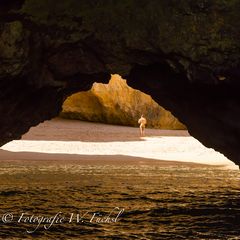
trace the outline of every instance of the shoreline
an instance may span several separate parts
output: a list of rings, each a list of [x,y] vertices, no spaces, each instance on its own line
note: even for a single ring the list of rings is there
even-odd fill
[[[18,152],[16,153],[3,150],[0,150],[0,164],[32,165],[36,165],[43,164],[41,165],[56,164],[64,164],[93,165],[147,165],[163,167],[213,167],[220,168],[224,166],[220,165],[213,165],[190,162],[167,160],[161,160],[146,158],[128,156],[120,155],[89,155],[67,154],[57,154],[47,153],[25,152]]]

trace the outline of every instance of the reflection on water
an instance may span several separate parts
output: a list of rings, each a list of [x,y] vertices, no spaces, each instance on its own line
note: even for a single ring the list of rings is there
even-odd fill
[[[91,165],[61,164],[43,165],[39,164],[21,165],[7,163],[0,166],[0,180],[1,184],[0,191],[1,229],[0,234],[1,238],[14,239],[30,238],[43,239],[182,239],[240,239],[240,202],[239,198],[240,188],[240,172],[235,170],[223,170],[211,168],[165,167],[158,165]],[[44,229],[44,223],[40,225],[34,233],[26,233],[30,231],[37,227],[37,222],[33,223],[29,216],[42,217],[52,217],[58,214],[66,219],[61,223],[46,224],[49,229]],[[89,222],[94,213],[104,217],[114,210],[113,217],[117,217],[117,211],[123,209],[116,222],[109,222],[99,223],[95,221]],[[3,223],[11,220],[10,212],[14,215],[11,223]],[[73,213],[72,223],[68,220]],[[18,222],[20,216],[24,213],[24,217]],[[80,220],[77,224],[77,215]]]

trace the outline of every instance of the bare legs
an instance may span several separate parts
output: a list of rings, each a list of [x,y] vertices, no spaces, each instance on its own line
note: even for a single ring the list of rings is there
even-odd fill
[[[141,126],[140,124],[140,136],[143,137],[145,136],[145,126]]]

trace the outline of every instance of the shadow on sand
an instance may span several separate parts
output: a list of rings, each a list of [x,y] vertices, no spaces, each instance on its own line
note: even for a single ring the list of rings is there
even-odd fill
[[[57,118],[50,121],[46,121],[42,123],[35,127],[32,127],[29,132],[22,137],[22,140],[37,140],[60,141],[72,141],[95,142],[108,142],[121,141],[125,142],[130,141],[144,141],[144,138],[141,138],[139,134],[139,129],[136,127],[131,127],[115,125],[104,124],[100,123],[87,122],[76,120],[67,120],[65,119]],[[184,130],[170,130],[150,129],[146,128],[146,137],[151,137],[172,136],[176,137],[179,136],[184,137],[184,136],[188,137],[189,135],[188,131]]]
[[[86,165],[144,165],[144,166],[148,165],[160,167],[177,167],[175,168],[184,167],[188,167],[195,168],[193,167],[201,168],[199,167],[221,168],[223,165],[212,165],[196,163],[189,162],[162,160],[151,159],[151,158],[136,157],[124,155],[89,155],[67,154],[49,153],[27,152],[13,152],[4,150],[0,150],[0,167],[6,164],[21,165],[21,166],[28,165],[37,165],[59,165],[63,164],[65,165],[69,164]]]

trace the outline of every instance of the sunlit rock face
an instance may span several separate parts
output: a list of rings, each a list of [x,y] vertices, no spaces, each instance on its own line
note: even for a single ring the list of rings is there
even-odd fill
[[[186,129],[186,127],[181,123],[168,111],[158,105],[150,96],[132,88],[127,85],[126,80],[123,80],[119,75],[115,74],[111,78],[108,84],[94,83],[92,89],[86,92],[76,93],[66,99],[63,105],[63,110],[60,116],[67,118],[84,120],[115,124],[134,126],[138,126],[138,120],[143,113],[146,118],[148,127],[166,129]]]
[[[191,134],[207,146],[216,148],[236,163],[240,163],[240,100],[239,96],[240,60],[239,35],[240,23],[239,18],[240,2],[231,0],[227,1],[204,1],[186,0],[180,1],[130,0],[114,1],[110,0],[100,1],[56,0],[46,1],[25,0],[14,1],[1,1],[0,16],[0,115],[0,132],[1,144],[14,139],[20,138],[30,127],[59,114],[62,104],[67,96],[75,92],[89,90],[95,81],[107,83],[111,73],[117,73],[125,78],[130,86],[151,95],[153,99],[165,108],[171,111],[178,119],[186,125]]]

